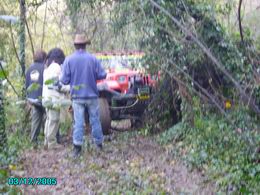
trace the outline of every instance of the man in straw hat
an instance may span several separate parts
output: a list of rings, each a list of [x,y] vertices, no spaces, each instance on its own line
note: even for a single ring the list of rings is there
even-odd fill
[[[90,45],[90,41],[86,39],[84,35],[80,34],[76,34],[74,41],[75,52],[66,58],[64,62],[63,67],[61,81],[64,84],[70,84],[70,92],[72,100],[72,105],[74,113],[73,143],[74,145],[73,156],[77,157],[80,155],[83,142],[84,126],[85,121],[84,118],[84,112],[86,107],[88,110],[89,118],[92,131],[92,137],[98,149],[102,149],[103,138],[103,134],[102,130],[99,116],[98,93],[96,81],[102,79],[106,79],[106,73],[102,67],[99,61],[92,55],[86,51],[86,45]]]

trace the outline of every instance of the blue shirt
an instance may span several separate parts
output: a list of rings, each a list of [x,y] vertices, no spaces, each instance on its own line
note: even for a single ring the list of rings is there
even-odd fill
[[[73,54],[67,57],[64,62],[62,68],[62,73],[60,81],[65,85],[70,84],[70,92],[72,99],[82,99],[97,98],[99,94],[97,88],[96,80],[106,79],[106,73],[102,67],[99,61],[95,57],[84,50],[76,50]]]

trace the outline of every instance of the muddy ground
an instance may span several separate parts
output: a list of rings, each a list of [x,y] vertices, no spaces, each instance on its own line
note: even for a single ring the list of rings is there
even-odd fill
[[[22,155],[21,161],[23,169],[12,172],[14,176],[25,177],[53,177],[57,178],[57,185],[52,186],[34,185],[27,186],[23,185],[20,187],[24,194],[119,194],[198,194],[213,194],[213,188],[209,184],[205,184],[205,178],[199,173],[195,171],[191,172],[181,163],[175,160],[167,150],[158,144],[153,137],[145,137],[136,131],[131,133],[127,132],[118,132],[114,131],[112,135],[105,140],[103,152],[98,151],[91,143],[87,136],[84,146],[84,150],[81,157],[76,160],[72,159],[71,154],[72,150],[71,141],[68,137],[63,138],[63,144],[59,149],[46,151],[41,147],[25,151]]]

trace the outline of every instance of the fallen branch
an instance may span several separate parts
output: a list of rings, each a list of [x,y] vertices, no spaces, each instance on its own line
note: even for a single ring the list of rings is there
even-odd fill
[[[250,105],[253,110],[259,115],[260,113],[260,111],[253,101],[250,101],[248,96],[247,96],[245,92],[240,85],[233,77],[224,67],[222,63],[218,60],[217,59],[210,51],[198,38],[193,35],[193,33],[184,26],[173,16],[165,9],[158,4],[154,1],[153,0],[149,0],[151,4],[162,12],[170,18],[180,29],[196,43],[209,58],[223,73],[235,86],[236,88],[239,92],[242,97],[248,102],[250,102]]]

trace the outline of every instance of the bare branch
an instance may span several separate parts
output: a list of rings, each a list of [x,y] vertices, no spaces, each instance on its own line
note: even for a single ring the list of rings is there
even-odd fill
[[[42,36],[41,47],[39,48],[43,49],[44,40],[45,36],[45,30],[47,15],[47,8],[48,2],[46,1],[45,13],[44,17],[43,26],[43,31]]]
[[[25,21],[25,22],[27,30],[29,37],[30,42],[32,50],[32,55],[34,55],[34,47],[32,38],[31,33],[29,29],[28,23],[26,18]]]
[[[17,96],[18,98],[19,96],[19,95],[15,88],[7,76],[1,62],[0,63],[0,67],[2,71],[3,75],[7,81],[10,85],[13,90]]]
[[[241,9],[243,0],[239,0],[238,13],[238,19],[239,25],[239,29],[241,40],[241,41],[244,45],[243,29],[242,27],[241,16]]]
[[[17,51],[14,40],[12,26],[10,25],[9,24],[10,28],[11,36],[11,40],[14,50],[16,57],[21,67],[22,67],[22,65]]]
[[[28,7],[36,7],[37,8],[44,4],[46,2],[48,2],[48,0],[43,0],[39,2],[32,2],[28,4]]]
[[[225,68],[221,62],[215,57],[205,45],[203,45],[201,41],[193,35],[193,33],[184,26],[173,16],[165,9],[158,4],[154,1],[153,0],[149,0],[152,5],[157,8],[171,19],[185,34],[191,37],[191,38],[202,50],[209,58],[223,73],[235,86],[236,88],[239,92],[242,97],[245,98],[246,101],[250,102],[250,105],[253,110],[258,114],[260,114],[260,110],[259,109],[255,104],[255,102],[249,100],[249,98],[246,94],[245,92],[240,85],[233,77]]]

